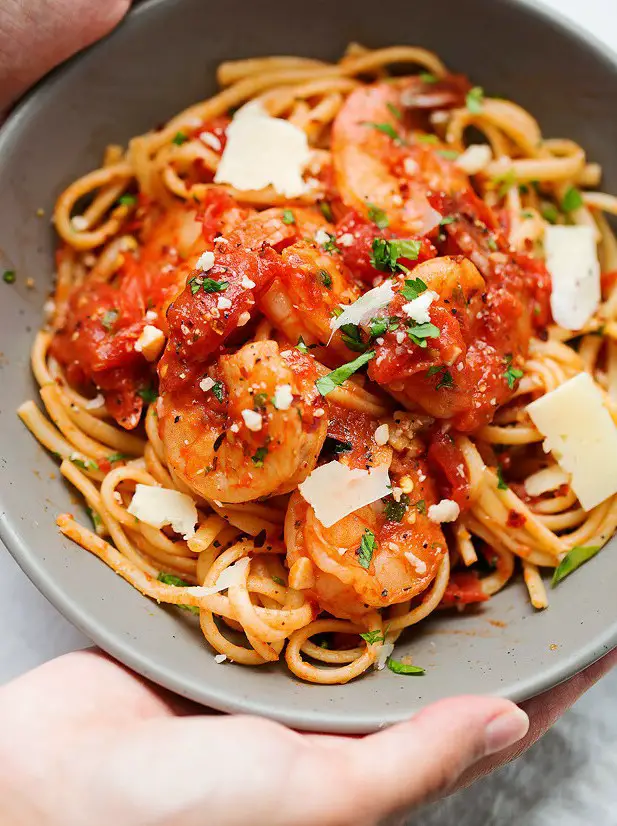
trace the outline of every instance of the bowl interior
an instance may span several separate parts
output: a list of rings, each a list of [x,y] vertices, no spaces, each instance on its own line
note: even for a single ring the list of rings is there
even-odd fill
[[[617,191],[616,123],[617,65],[598,47],[523,4],[496,0],[441,0],[433,4],[391,0],[384,15],[368,0],[320,0],[291,6],[283,0],[255,3],[239,0],[210,5],[200,0],[152,0],[138,7],[116,33],[48,78],[15,112],[0,133],[0,269],[16,269],[17,284],[0,286],[0,534],[26,573],[66,616],[104,648],[146,676],[186,696],[219,709],[252,711],[307,729],[359,732],[405,717],[424,704],[455,692],[498,693],[519,700],[562,680],[617,644],[617,609],[614,594],[617,566],[616,542],[551,594],[551,609],[540,614],[530,608],[522,582],[515,582],[480,611],[457,615],[441,613],[407,633],[396,649],[426,668],[426,677],[410,679],[386,672],[370,674],[346,686],[312,686],[295,681],[282,666],[250,668],[216,664],[193,618],[145,599],[92,556],[59,536],[53,519],[60,510],[82,511],[60,478],[54,460],[42,450],[14,415],[18,403],[37,394],[28,368],[29,350],[53,276],[54,239],[49,220],[56,197],[71,180],[97,165],[107,143],[121,143],[170,117],[183,107],[214,92],[215,66],[224,59],[279,53],[335,58],[352,39],[373,47],[402,41],[436,50],[453,69],[465,72],[492,94],[514,99],[538,117],[546,135],[572,137],[604,166],[606,191]],[[35,289],[25,288],[26,277],[34,278]]]

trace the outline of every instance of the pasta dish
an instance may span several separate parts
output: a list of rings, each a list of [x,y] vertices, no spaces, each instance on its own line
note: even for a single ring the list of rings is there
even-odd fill
[[[317,684],[344,683],[373,668],[420,676],[423,666],[393,650],[401,633],[438,610],[478,605],[496,595],[520,569],[534,609],[548,607],[547,572],[554,586],[600,550],[617,528],[617,244],[605,213],[617,213],[617,199],[598,190],[602,169],[568,138],[544,138],[534,117],[513,102],[489,96],[426,49],[404,46],[370,50],[353,43],[337,64],[299,57],[268,57],[227,62],[218,67],[219,93],[123,146],[107,146],[101,167],[75,181],[59,196],[53,220],[60,238],[55,289],[32,350],[32,365],[47,416],[30,400],[18,414],[84,499],[93,525],[86,527],[66,512],[57,517],[59,529],[149,598],[192,612],[217,660],[255,666],[283,659],[294,676]]]

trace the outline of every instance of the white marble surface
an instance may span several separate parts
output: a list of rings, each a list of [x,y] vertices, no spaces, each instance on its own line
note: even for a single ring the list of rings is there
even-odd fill
[[[412,818],[411,823],[421,819],[423,826],[505,826],[513,823],[528,826],[579,826],[586,823],[595,826],[617,826],[617,671],[589,692],[526,756],[468,790],[425,810],[420,818]],[[0,547],[0,623],[3,643],[0,649],[0,684],[53,657],[88,644],[88,640],[65,620],[29,582],[5,550]],[[545,4],[553,6],[617,50],[617,0],[544,0]]]

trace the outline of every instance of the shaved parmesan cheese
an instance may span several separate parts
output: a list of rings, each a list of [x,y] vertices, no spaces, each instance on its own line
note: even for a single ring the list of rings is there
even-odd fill
[[[563,485],[569,483],[569,476],[562,468],[557,465],[552,465],[533,474],[525,480],[524,485],[526,493],[530,496],[539,496],[547,492],[554,491]]]
[[[238,318],[237,325],[239,327],[245,326],[250,320],[251,318],[250,313],[247,311],[243,311]]]
[[[71,226],[74,230],[79,231],[84,231],[88,229],[88,220],[82,215],[78,215],[71,218]]]
[[[414,554],[409,551],[404,553],[405,558],[406,558],[419,575],[425,574],[427,570],[427,566],[425,562]]]
[[[204,144],[212,149],[217,152],[220,152],[221,148],[221,142],[219,138],[215,135],[209,132],[203,132],[199,134],[199,138]]]
[[[377,445],[383,446],[387,444],[389,439],[389,427],[387,423],[377,426],[374,435],[374,439]]]
[[[241,414],[245,424],[248,429],[255,432],[259,431],[263,425],[263,418],[261,414],[248,408],[241,411]]]
[[[158,356],[163,348],[166,339],[164,333],[157,327],[147,324],[136,341],[134,347],[136,352],[141,352],[148,361],[154,361]]]
[[[187,589],[188,593],[198,597],[212,595],[228,589],[232,586],[242,584],[246,572],[250,563],[250,557],[243,557],[235,563],[223,570],[217,579],[216,583],[212,586],[195,586]]]
[[[342,234],[338,239],[338,245],[344,247],[349,247],[353,245],[355,239],[352,233],[348,232]]]
[[[287,384],[276,386],[273,401],[274,407],[280,410],[288,410],[293,401],[293,397],[291,385]]]
[[[236,114],[226,131],[227,142],[214,178],[215,183],[227,183],[241,190],[260,190],[270,185],[280,194],[288,198],[300,196],[308,190],[302,174],[310,159],[308,140],[305,132],[287,120],[271,117],[259,102],[253,102],[242,107]]]
[[[358,325],[371,318],[381,309],[387,306],[394,298],[391,282],[388,281],[368,291],[353,303],[344,307],[343,313],[339,316],[330,319],[330,326],[333,332],[346,324],[351,324]]]
[[[209,270],[213,267],[214,263],[214,253],[210,251],[205,251],[199,258],[196,263],[196,268],[204,272]]]
[[[214,386],[215,382],[212,378],[206,377],[199,382],[199,386],[202,391],[207,392]]]
[[[91,410],[98,409],[104,406],[105,402],[103,395],[99,393],[96,397],[87,401],[84,405],[85,409]]]
[[[337,461],[332,461],[315,469],[299,487],[302,496],[313,507],[317,519],[326,527],[330,527],[351,513],[390,494],[390,482],[387,465],[383,465],[370,470],[360,469],[353,469]]]
[[[547,268],[551,276],[552,285],[551,300],[551,310],[555,322],[566,329],[575,330],[581,329],[594,313],[601,301],[600,276],[600,265],[598,260],[596,243],[593,228],[586,226],[546,226],[544,240]]]
[[[224,654],[219,654],[215,655],[214,659],[217,664],[220,664],[224,662],[227,658],[228,657]]]
[[[459,506],[455,501],[448,499],[442,499],[439,503],[430,506],[428,510],[428,516],[431,521],[438,524],[443,523],[452,522],[456,520],[461,512]]]
[[[251,280],[248,276],[244,275],[240,283],[243,288],[250,289],[254,288],[256,286],[255,282]]]
[[[169,524],[175,532],[181,534],[185,540],[195,536],[195,527],[198,517],[196,506],[193,500],[187,495],[178,491],[164,488],[141,484],[137,484],[134,495],[128,508],[128,513],[135,516],[138,520],[158,529]]]
[[[472,144],[454,161],[454,165],[465,171],[469,175],[475,175],[487,166],[492,159],[492,151],[489,145],[483,144]]]
[[[420,168],[416,160],[410,157],[404,159],[403,165],[405,173],[411,177],[412,177],[418,173]]]
[[[571,476],[571,487],[578,498],[584,510],[588,511],[617,492],[617,429],[603,401],[602,393],[588,373],[583,372],[528,405],[527,411],[538,430],[545,436],[544,450],[552,453],[562,469]]]
[[[317,244],[323,246],[329,243],[331,239],[330,235],[324,229],[320,228],[315,234],[314,238]]]
[[[394,644],[391,642],[384,642],[380,647],[375,665],[375,670],[383,670],[386,664],[387,659],[390,657],[394,649]]]
[[[419,324],[430,322],[429,308],[433,301],[439,298],[438,294],[430,290],[426,291],[402,307],[403,312]]]
[[[232,301],[228,298],[224,296],[219,296],[217,300],[217,308],[225,310],[226,309],[230,309],[232,306]]]

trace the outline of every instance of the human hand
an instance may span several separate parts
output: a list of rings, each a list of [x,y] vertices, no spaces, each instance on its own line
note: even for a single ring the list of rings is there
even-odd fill
[[[268,720],[247,716],[189,715],[189,705],[149,685],[96,651],[85,651],[58,658],[0,689],[0,823],[28,826],[160,826],[262,826],[368,826],[442,794],[492,768],[535,740],[592,682],[617,662],[615,653],[570,682],[526,704],[533,720],[529,733],[527,716],[509,701],[488,697],[459,697],[432,704],[411,720],[362,738],[297,733]]]
[[[43,75],[80,50],[102,38],[121,20],[130,6],[130,0],[51,0],[3,0],[0,4],[0,113],[13,102]]]

